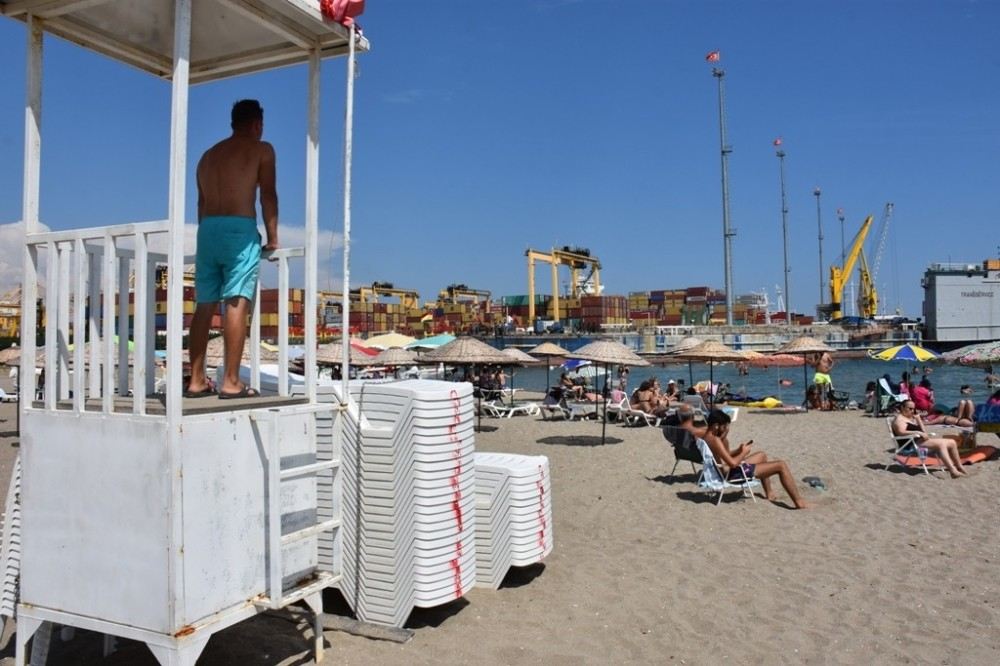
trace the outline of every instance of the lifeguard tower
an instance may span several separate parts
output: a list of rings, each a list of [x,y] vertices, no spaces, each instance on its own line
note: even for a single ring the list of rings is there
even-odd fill
[[[341,526],[330,488],[340,463],[328,422],[337,406],[317,403],[315,381],[320,71],[323,58],[348,55],[344,229],[349,231],[349,170],[354,54],[369,47],[354,26],[331,15],[335,4],[316,0],[0,0],[0,12],[27,24],[27,91],[25,105],[23,303],[35,303],[40,277],[45,282],[45,385],[37,397],[35,375],[25,372],[21,383],[20,602],[17,608],[16,664],[25,664],[27,642],[45,622],[146,642],[161,664],[193,665],[212,634],[259,612],[304,600],[319,616],[322,589],[337,583],[336,556],[319,552]],[[277,395],[243,401],[185,400],[182,396],[182,275],[194,258],[183,256],[189,86],[304,62],[308,67],[305,247],[273,251],[279,274],[279,359]],[[43,38],[47,32],[171,82],[168,219],[61,231],[41,231],[39,220]],[[304,261],[305,374],[303,395],[290,396],[287,378],[289,261]],[[154,393],[155,273],[163,265],[168,270],[165,391]],[[23,368],[36,366],[36,309],[27,306],[22,321]],[[259,387],[259,316],[251,331],[251,383]],[[167,253],[150,251],[156,235],[167,239]],[[322,636],[317,618],[315,650],[321,658]],[[129,297],[135,302],[130,337]]]

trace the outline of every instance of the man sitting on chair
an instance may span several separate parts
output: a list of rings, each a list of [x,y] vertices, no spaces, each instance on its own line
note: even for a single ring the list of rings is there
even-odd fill
[[[812,505],[804,501],[797,488],[793,476],[787,463],[780,460],[770,460],[763,451],[751,452],[752,439],[731,450],[728,435],[731,418],[721,410],[714,410],[707,416],[707,432],[703,438],[711,450],[717,462],[725,466],[728,471],[727,480],[733,484],[747,478],[756,478],[761,481],[766,497],[769,501],[776,501],[776,496],[771,488],[770,477],[777,475],[781,484],[793,502],[796,509],[812,508]]]

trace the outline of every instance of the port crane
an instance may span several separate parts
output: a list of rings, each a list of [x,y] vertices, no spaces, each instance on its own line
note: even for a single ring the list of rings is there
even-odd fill
[[[457,304],[463,299],[473,299],[476,305],[484,312],[489,312],[491,307],[491,292],[488,290],[483,290],[473,289],[464,284],[456,284],[449,285],[444,289],[439,292],[439,302]]]
[[[861,287],[858,297],[858,307],[863,316],[870,318],[875,316],[879,309],[879,299],[876,287],[879,271],[887,240],[893,214],[894,205],[890,202],[885,205],[875,236],[874,249],[874,257],[871,270],[869,272],[865,254],[861,252]]]
[[[553,318],[559,319],[559,311],[558,266],[569,266],[571,272],[570,297],[575,298],[583,294],[583,284],[593,283],[593,293],[599,294],[601,290],[600,283],[601,262],[596,256],[592,256],[589,249],[576,247],[564,246],[560,248],[554,248],[548,253],[528,248],[524,253],[528,260],[528,293],[529,321],[535,321],[535,261],[547,262],[551,267],[552,289],[552,306]],[[580,270],[590,269],[584,280],[580,280]]]
[[[375,281],[371,286],[364,286],[350,290],[349,294],[351,302],[366,304],[367,303],[379,303],[381,297],[398,297],[401,305],[407,309],[414,309],[419,308],[419,294],[416,290],[396,289],[392,283]],[[321,304],[327,302],[334,303],[339,302],[342,298],[342,292],[326,291],[318,291],[318,298]]]
[[[868,215],[852,241],[842,266],[830,265],[830,302],[821,306],[821,311],[831,319],[837,319],[843,316],[842,308],[844,288],[855,265],[860,260],[861,286],[858,302],[861,316],[868,317],[874,316],[877,309],[878,297],[864,254],[863,246],[873,223],[873,216]]]

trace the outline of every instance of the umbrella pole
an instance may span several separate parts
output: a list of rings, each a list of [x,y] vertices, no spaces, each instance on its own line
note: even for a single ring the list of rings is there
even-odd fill
[[[690,359],[688,363],[689,367],[689,387],[694,386],[693,377],[693,371],[692,362]]]
[[[476,381],[474,384],[474,390],[477,390],[477,404],[478,408],[477,423],[477,432],[481,432],[481,426],[482,408],[481,410],[482,394],[481,380],[478,363],[473,365]],[[476,385],[478,383],[478,388]]]
[[[549,396],[547,395],[550,388],[550,365],[551,357],[546,355],[546,371],[547,369],[546,378],[546,384],[543,392],[545,397]]]
[[[714,375],[713,371],[714,367],[714,361],[710,360],[710,384],[709,388],[710,400],[710,410],[714,410],[714,401],[715,397],[714,384]]]
[[[809,408],[808,399],[808,392],[807,363],[803,362],[804,382],[804,402],[807,412]]]
[[[510,388],[511,392],[510,405],[512,409],[514,406],[514,386],[515,370],[515,366],[510,366],[511,370],[511,381]]]
[[[602,401],[604,404],[602,422],[602,446],[606,443],[607,408],[607,400],[604,396],[608,393],[608,374],[609,376],[608,364],[605,365],[606,370],[604,386],[602,393]]]

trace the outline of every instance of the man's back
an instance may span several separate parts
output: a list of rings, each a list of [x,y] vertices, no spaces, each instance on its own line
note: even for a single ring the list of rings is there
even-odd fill
[[[256,192],[261,180],[261,166],[269,157],[273,163],[273,149],[269,143],[245,136],[231,136],[206,151],[198,165],[197,175],[199,191],[199,218],[209,216],[238,216],[256,219]]]

